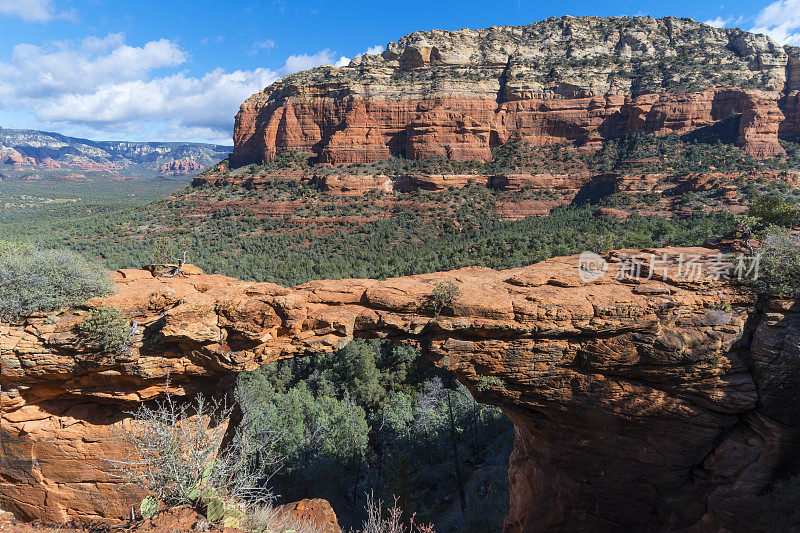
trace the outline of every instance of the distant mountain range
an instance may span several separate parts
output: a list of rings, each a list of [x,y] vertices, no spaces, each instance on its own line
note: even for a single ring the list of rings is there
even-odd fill
[[[146,178],[174,175],[190,175],[226,157],[233,150],[231,146],[197,143],[163,142],[99,141],[70,137],[50,132],[0,128],[0,178],[44,179],[89,179],[93,177]]]

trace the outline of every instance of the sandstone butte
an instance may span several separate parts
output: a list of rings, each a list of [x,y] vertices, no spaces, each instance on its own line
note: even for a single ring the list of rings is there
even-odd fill
[[[29,318],[0,328],[3,385],[0,436],[0,507],[22,519],[63,520],[124,517],[140,494],[105,474],[101,458],[125,453],[112,432],[130,422],[124,412],[163,393],[166,376],[175,395],[229,392],[236,374],[282,358],[334,351],[356,337],[377,337],[418,346],[434,363],[453,372],[478,400],[499,406],[515,425],[515,442],[509,465],[510,503],[505,532],[671,530],[718,531],[751,523],[760,511],[759,494],[780,478],[800,443],[800,396],[796,384],[800,363],[800,308],[795,301],[759,300],[744,286],[708,276],[716,251],[704,248],[652,249],[660,267],[648,271],[648,252],[620,280],[613,274],[635,251],[612,252],[607,275],[591,283],[580,282],[577,256],[547,260],[531,266],[500,271],[477,267],[380,281],[364,279],[313,281],[290,289],[267,283],[246,282],[189,268],[185,278],[157,279],[148,270],[120,270],[114,274],[115,294],[88,302],[87,306],[114,305],[139,324],[130,354],[105,354],[75,334],[88,306]],[[456,282],[462,293],[450,316],[426,317],[420,306],[439,281]],[[704,275],[693,280],[681,276],[681,255],[699,254]]]
[[[415,32],[387,45],[382,54],[358,56],[343,68],[325,66],[287,76],[246,100],[236,116],[232,166],[268,161],[280,152],[305,151],[324,164],[365,163],[401,156],[415,160],[440,155],[455,160],[490,160],[492,148],[516,136],[533,145],[570,143],[593,150],[604,140],[635,132],[662,134],[687,132],[735,116],[739,118],[736,145],[756,157],[770,157],[784,153],[778,136],[800,134],[800,47],[780,46],[765,36],[734,29],[717,29],[688,19],[637,17],[632,18],[560,17],[522,26],[493,27],[477,30]]]
[[[202,170],[203,166],[189,157],[175,160],[162,164],[158,168],[159,172],[166,175],[173,175],[190,174]]]

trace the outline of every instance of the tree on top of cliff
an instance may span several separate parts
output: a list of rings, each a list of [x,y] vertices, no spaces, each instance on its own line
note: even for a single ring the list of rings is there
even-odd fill
[[[179,236],[169,235],[159,235],[153,242],[154,261],[158,263],[162,263],[166,264],[183,260],[185,262],[187,255],[192,243],[190,237],[186,235]]]
[[[122,353],[128,349],[131,337],[135,330],[129,329],[127,321],[123,318],[120,310],[109,306],[104,306],[96,309],[92,309],[78,326],[78,330],[90,341],[97,344],[104,350],[110,352]]]

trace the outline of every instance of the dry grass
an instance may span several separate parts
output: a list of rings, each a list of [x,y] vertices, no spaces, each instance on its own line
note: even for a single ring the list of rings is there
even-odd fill
[[[144,488],[157,500],[169,506],[186,504],[197,505],[208,494],[228,500],[267,502],[273,495],[262,486],[261,480],[271,475],[278,462],[268,452],[272,447],[267,440],[272,435],[265,432],[254,438],[245,438],[244,434],[237,431],[223,453],[220,451],[227,432],[231,409],[216,401],[208,401],[201,395],[196,396],[193,402],[179,404],[169,391],[169,381],[166,383],[164,400],[157,400],[151,405],[142,405],[134,414],[130,424],[115,434],[131,452],[123,459],[105,459],[109,474],[128,483]]]
[[[402,518],[403,512],[397,505],[396,500],[392,506],[386,509],[386,518],[384,518],[383,506],[383,502],[379,500],[375,501],[373,495],[369,494],[366,498],[366,506],[367,518],[364,523],[360,532],[350,532],[353,533],[434,533],[434,529],[432,525],[420,524],[415,524],[413,514],[410,518],[408,526],[405,525]]]

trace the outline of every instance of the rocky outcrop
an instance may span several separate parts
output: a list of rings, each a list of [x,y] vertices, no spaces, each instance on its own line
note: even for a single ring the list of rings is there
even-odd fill
[[[492,148],[518,136],[533,145],[569,142],[593,147],[602,140],[634,132],[663,133],[690,131],[741,114],[737,144],[753,156],[770,157],[783,153],[777,135],[800,132],[795,116],[800,64],[796,48],[779,46],[768,38],[734,29],[717,29],[685,19],[561,17],[526,25],[473,30],[416,32],[388,45],[381,55],[361,55],[344,68],[322,67],[286,77],[243,102],[236,119],[232,163],[236,166],[269,159],[283,151],[307,151],[320,162],[336,164],[379,161],[394,155],[415,159],[442,156],[457,160],[489,160]]]
[[[190,506],[180,506],[162,510],[152,517],[144,520],[132,521],[126,524],[114,524],[90,520],[73,519],[63,523],[49,523],[43,520],[37,520],[32,523],[16,521],[11,514],[0,511],[0,533],[52,533],[56,532],[73,533],[103,533],[114,531],[121,533],[161,533],[168,532],[177,533],[193,531],[207,531],[210,525],[207,519]],[[329,503],[323,499],[307,499],[276,507],[272,513],[276,521],[285,523],[281,529],[281,533],[307,528],[319,533],[342,533],[335,513]],[[245,533],[246,530],[230,527],[217,527],[213,529],[222,533]]]
[[[8,148],[0,147],[0,163],[6,165],[18,166],[23,164],[25,160],[20,153],[15,150]]]
[[[329,502],[323,499],[305,499],[298,502],[283,505],[277,508],[279,514],[288,516],[295,521],[308,524],[315,528],[314,531],[321,533],[342,533],[335,513]]]
[[[694,173],[595,173],[590,169],[558,173],[534,173],[521,171],[495,174],[447,174],[416,172],[391,174],[330,172],[328,168],[313,168],[306,171],[273,172],[260,175],[244,173],[205,173],[194,178],[192,185],[198,187],[238,186],[256,190],[269,189],[277,181],[298,181],[304,184],[310,184],[331,195],[348,197],[361,196],[369,191],[398,192],[428,191],[435,192],[478,185],[499,191],[520,191],[520,198],[510,197],[499,200],[496,204],[498,214],[505,219],[519,219],[530,216],[548,215],[556,206],[576,204],[605,196],[614,192],[629,195],[642,194],[659,194],[666,198],[679,198],[683,193],[719,190],[726,208],[734,212],[743,209],[735,182],[745,174],[712,172]],[[301,208],[303,203],[267,202],[252,204],[249,209],[264,215],[281,217]],[[764,180],[796,183],[800,174],[794,171],[765,171],[746,173],[747,180]],[[530,194],[537,194],[538,198],[530,198]]]
[[[799,313],[796,302],[775,301],[763,308],[744,287],[721,279],[714,249],[669,249],[651,250],[636,258],[633,251],[610,254],[606,263],[595,257],[564,257],[502,272],[478,267],[395,279],[316,281],[292,288],[195,273],[183,278],[156,278],[146,270],[122,270],[115,274],[116,293],[88,304],[116,306],[139,325],[129,354],[104,353],[83,341],[74,328],[86,315],[86,309],[66,310],[0,328],[3,385],[0,469],[0,506],[22,518],[64,519],[125,516],[137,493],[104,474],[100,457],[123,453],[111,435],[135,404],[161,395],[168,374],[174,395],[229,390],[232,374],[283,358],[337,350],[356,337],[379,337],[420,346],[436,364],[453,372],[479,400],[500,406],[516,426],[516,440],[509,467],[511,506],[505,526],[506,532],[646,529],[715,531],[746,523],[758,509],[757,497],[782,474],[798,443],[800,397],[796,391]],[[462,294],[445,316],[430,317],[423,307],[436,282],[455,282]],[[600,267],[581,271],[579,263]]]
[[[195,173],[203,169],[203,166],[199,163],[190,158],[181,158],[183,159],[174,160],[160,165],[158,169],[161,174],[170,175],[178,175]]]
[[[754,156],[764,158],[777,156],[786,153],[778,141],[778,134],[781,123],[785,120],[786,113],[778,105],[779,95],[772,93],[758,93],[752,92],[748,94],[747,102],[742,108],[739,129],[739,134],[735,144],[744,148],[747,153]],[[735,113],[739,109],[734,109]]]
[[[533,174],[524,172],[503,174],[454,174],[406,173],[392,175],[376,174],[363,174],[331,173],[312,171],[295,171],[279,172],[255,176],[224,176],[214,173],[205,174],[195,177],[191,184],[196,187],[209,186],[241,186],[251,189],[265,189],[276,181],[292,180],[316,185],[322,191],[341,196],[355,196],[371,190],[409,192],[418,190],[433,191],[440,191],[450,188],[461,188],[474,183],[500,190],[517,190],[527,187],[544,190],[564,190],[576,193],[584,188],[633,181],[643,181],[640,176],[623,176],[616,174],[607,174],[595,175],[587,172],[571,174]]]
[[[424,174],[420,173],[396,176],[374,175],[316,175],[312,178],[312,182],[317,184],[321,190],[336,195],[347,196],[358,195],[370,190],[395,191],[407,192],[419,190],[432,191],[441,191],[450,188],[461,188],[471,183],[486,185],[491,183],[492,177],[473,174]]]

